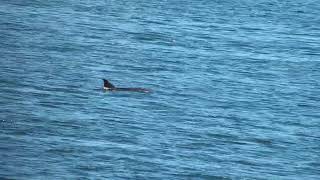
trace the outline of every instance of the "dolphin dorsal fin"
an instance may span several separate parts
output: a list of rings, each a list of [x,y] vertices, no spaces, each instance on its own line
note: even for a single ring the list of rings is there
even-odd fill
[[[115,86],[108,81],[109,80],[103,79],[104,83],[104,87],[107,88],[111,89],[109,88],[115,88]]]

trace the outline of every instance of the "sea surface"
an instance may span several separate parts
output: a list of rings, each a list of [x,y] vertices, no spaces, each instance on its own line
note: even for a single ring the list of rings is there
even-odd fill
[[[0,0],[0,179],[286,179],[320,179],[320,5],[318,0],[229,0],[172,0],[168,1],[144,0]],[[102,90],[102,77],[119,87],[138,87],[152,89],[152,93],[122,92],[106,92]]]

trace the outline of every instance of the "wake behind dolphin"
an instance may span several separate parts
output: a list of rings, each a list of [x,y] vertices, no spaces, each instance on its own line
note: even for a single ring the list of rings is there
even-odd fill
[[[113,91],[124,91],[139,92],[147,93],[151,92],[151,90],[143,88],[118,88],[116,87],[107,80],[105,79],[103,79],[104,83],[104,87],[103,88],[104,90]]]

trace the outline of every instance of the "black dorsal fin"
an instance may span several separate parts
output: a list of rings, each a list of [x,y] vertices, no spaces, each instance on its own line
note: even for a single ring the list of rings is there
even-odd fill
[[[108,81],[109,80],[103,79],[104,83],[104,87],[107,88],[115,88],[115,86]]]

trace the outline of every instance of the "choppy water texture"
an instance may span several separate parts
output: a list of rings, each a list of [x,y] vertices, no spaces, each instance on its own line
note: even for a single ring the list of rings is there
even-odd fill
[[[183,1],[98,0],[84,1],[1,0],[0,7],[0,177],[18,179],[70,179],[83,178],[186,179],[190,178],[215,179],[316,179],[320,176],[320,15],[319,1],[311,0],[301,1],[251,0],[229,1],[215,0]],[[108,79],[117,86],[151,88],[152,94],[101,91],[102,78]]]

